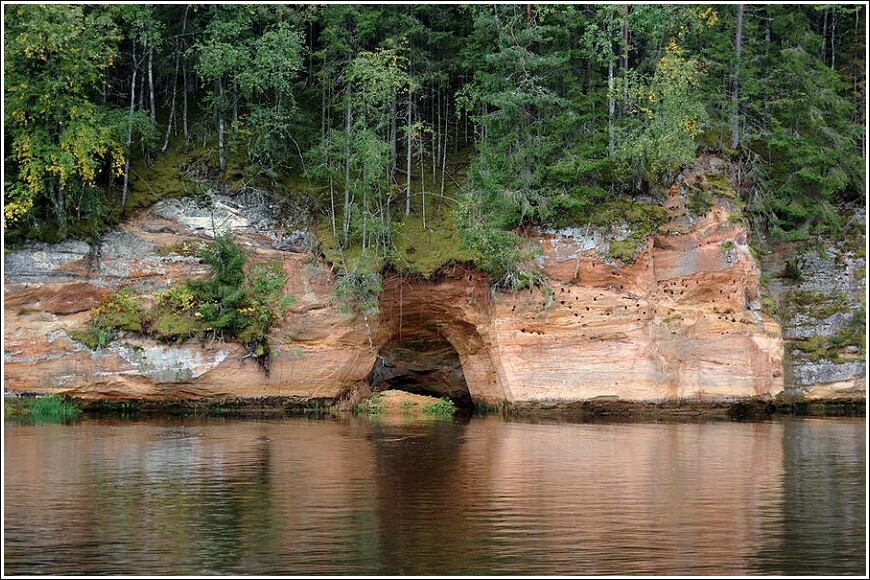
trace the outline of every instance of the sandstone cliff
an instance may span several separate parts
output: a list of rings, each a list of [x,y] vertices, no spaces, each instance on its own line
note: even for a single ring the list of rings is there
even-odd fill
[[[55,245],[31,244],[13,249],[5,256],[4,334],[5,388],[8,392],[63,392],[87,398],[289,397],[335,399],[361,383],[373,383],[377,388],[404,385],[489,405],[574,402],[596,399],[653,402],[687,400],[705,402],[773,396],[784,390],[781,327],[761,308],[758,266],[749,251],[746,230],[721,203],[698,217],[687,212],[685,178],[667,194],[668,224],[638,245],[633,263],[607,258],[609,244],[625,232],[563,230],[537,233],[532,240],[542,248],[538,266],[549,279],[549,291],[528,288],[515,294],[491,291],[486,277],[467,265],[451,265],[430,281],[396,274],[386,276],[379,315],[368,320],[343,312],[332,297],[333,274],[301,236],[291,241],[281,239],[267,203],[212,194],[207,204],[194,199],[164,200],[142,211],[94,244],[70,241]],[[228,227],[255,258],[279,258],[290,279],[286,291],[298,300],[273,331],[274,354],[268,378],[236,343],[190,341],[171,345],[131,335],[95,352],[71,338],[70,332],[88,322],[90,311],[109,293],[130,284],[144,299],[180,280],[207,274],[207,269],[185,249]]]

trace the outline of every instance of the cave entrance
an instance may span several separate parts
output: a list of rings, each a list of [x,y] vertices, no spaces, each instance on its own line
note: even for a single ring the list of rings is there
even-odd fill
[[[447,340],[438,339],[434,340],[409,340],[388,342],[381,350],[370,376],[370,384],[373,392],[395,389],[417,394],[450,398],[459,408],[472,409],[473,403],[456,349]]]

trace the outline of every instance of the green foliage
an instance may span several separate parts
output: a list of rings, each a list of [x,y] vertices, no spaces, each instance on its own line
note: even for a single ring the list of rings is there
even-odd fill
[[[302,64],[302,40],[296,25],[294,13],[287,6],[269,6],[213,5],[208,8],[207,23],[194,48],[197,55],[196,70],[205,83],[213,88],[206,95],[206,107],[222,119],[229,111],[235,111],[230,136],[232,146],[246,155],[247,163],[262,171],[271,173],[287,167],[296,151],[285,146],[292,139],[296,103],[293,86]]]
[[[424,415],[437,419],[446,420],[452,419],[456,411],[455,403],[447,397],[441,397],[439,400],[433,403],[427,403],[422,405],[421,410]]]
[[[197,311],[209,329],[220,335],[235,336],[245,327],[245,319],[240,311],[244,306],[247,296],[244,285],[245,281],[244,267],[248,257],[229,235],[222,235],[215,238],[215,242],[201,250],[200,257],[202,261],[212,267],[213,273],[210,278],[203,280],[194,280],[187,283],[197,298],[198,307]]]
[[[657,62],[654,75],[648,82],[635,74],[628,76],[620,81],[616,91],[628,102],[629,112],[625,125],[621,129],[623,136],[617,152],[617,161],[627,177],[637,177],[650,182],[667,182],[673,179],[680,169],[695,159],[696,144],[695,138],[699,136],[707,119],[707,113],[696,87],[702,82],[702,67],[696,59],[687,56],[683,48],[673,40],[665,47],[664,55]]]
[[[146,310],[131,288],[126,287],[112,295],[96,309],[87,330],[72,331],[71,336],[92,349],[105,347],[118,330],[150,335],[161,341],[181,343],[190,338],[207,336],[238,340],[258,362],[267,374],[270,354],[269,331],[277,319],[285,314],[295,300],[283,293],[288,277],[278,262],[257,263],[245,270],[248,256],[229,234],[224,234],[200,250],[200,258],[214,269],[212,276],[204,280],[191,280],[157,293],[154,297],[154,306]]]
[[[805,291],[799,291],[791,294],[791,302],[804,314],[819,319],[825,319],[837,313],[846,313],[850,311],[848,296],[844,294],[829,295],[825,294],[821,294]]]
[[[786,7],[767,7],[764,11],[771,20],[769,33],[772,43],[756,47],[765,51],[763,55],[752,55],[764,69],[757,71],[757,78],[749,78],[745,84],[747,109],[756,130],[748,135],[747,145],[760,160],[752,174],[764,195],[758,196],[755,210],[769,230],[783,239],[794,239],[793,232],[839,235],[839,222],[831,208],[838,202],[862,197],[866,185],[865,165],[861,157],[860,136],[863,130],[855,115],[855,102],[850,99],[847,79],[820,57],[826,52],[820,49],[825,40],[818,35],[821,30],[813,21],[823,15],[819,11],[791,10]]]
[[[714,199],[708,190],[704,189],[694,189],[689,195],[688,204],[689,210],[696,215],[701,216],[707,213],[714,205]]]
[[[383,413],[384,408],[380,393],[376,393],[369,398],[362,401],[358,404],[354,406],[353,411],[355,415],[364,414],[370,417],[378,417]]]
[[[173,311],[181,313],[187,313],[193,311],[197,303],[197,297],[190,286],[185,284],[171,287],[168,289],[155,294],[155,300],[158,306],[163,306],[167,307]]]
[[[802,278],[802,272],[796,260],[786,260],[783,271],[780,273],[780,277],[791,282],[799,282]]]
[[[863,323],[857,322],[853,322],[831,336],[817,335],[804,340],[789,343],[789,345],[797,349],[803,357],[815,362],[825,360],[835,363],[841,363],[854,360],[854,356],[846,356],[846,347],[857,348],[861,359],[864,355],[866,331]]]
[[[165,308],[157,308],[148,314],[151,319],[150,332],[156,339],[165,342],[174,342],[180,344],[190,338],[203,336],[207,326],[193,314],[186,312],[180,312]]]
[[[279,263],[255,264],[247,275],[244,269],[248,255],[234,242],[229,234],[219,236],[201,252],[200,258],[214,269],[213,275],[207,280],[194,280],[187,282],[190,290],[195,297],[197,306],[195,316],[202,320],[206,331],[222,338],[235,338],[245,345],[251,356],[255,357],[267,375],[269,370],[268,364],[271,351],[268,339],[268,331],[277,318],[283,315],[292,303],[292,299],[284,296],[283,289],[287,282],[286,275]]]
[[[142,333],[145,320],[145,314],[141,303],[134,294],[134,289],[128,285],[106,298],[94,311],[89,325],[86,329],[71,332],[71,337],[83,343],[91,349],[104,348],[115,336],[119,332],[124,331],[136,333]]]
[[[574,225],[620,194],[653,194],[704,148],[740,164],[739,183],[725,175],[708,177],[693,206],[700,215],[710,196],[745,200],[749,221],[778,240],[807,240],[818,236],[849,237],[836,210],[842,203],[865,204],[866,178],[862,151],[866,86],[866,20],[863,6],[743,4],[741,54],[734,49],[738,9],[733,5],[174,5],[23,5],[10,6],[4,13],[4,117],[7,157],[4,161],[4,225],[10,239],[94,236],[125,213],[167,196],[197,193],[202,186],[189,178],[222,179],[222,186],[271,188],[285,207],[328,214],[343,258],[335,261],[342,275],[357,269],[353,253],[367,261],[359,266],[375,272],[394,261],[416,268],[408,250],[420,253],[419,242],[398,249],[397,232],[409,218],[398,198],[407,191],[406,171],[421,175],[412,204],[425,232],[422,197],[440,191],[442,153],[474,147],[461,214],[471,220],[459,229],[471,234],[477,226],[510,233],[531,226]],[[465,250],[503,274],[515,267],[518,239],[494,232],[468,237]],[[129,159],[129,189],[125,207],[120,207],[120,179]],[[449,183],[467,169],[449,161],[443,180]],[[510,248],[505,260],[483,256],[487,248]],[[420,271],[437,271],[435,255],[420,262]],[[168,151],[157,154],[157,134],[167,136]],[[456,239],[426,236],[428,244],[452,244]],[[404,166],[410,136],[412,168]]]
[[[65,5],[18,5],[5,11],[4,116],[5,134],[11,155],[5,160],[9,199],[4,205],[4,222],[6,229],[19,224],[33,209],[52,215],[62,237],[66,236],[69,216],[79,218],[102,207],[100,196],[91,196],[83,206],[82,193],[88,192],[103,171],[120,176],[125,160],[124,140],[129,123],[142,120],[141,115],[132,120],[121,108],[102,103],[98,97],[106,71],[117,54],[121,36],[110,12],[100,7]]]
[[[609,258],[619,260],[625,263],[633,262],[637,247],[637,241],[630,238],[629,239],[621,240],[615,239],[610,241],[609,249],[607,254]]]
[[[360,267],[339,277],[335,284],[334,293],[344,308],[350,312],[357,312],[366,317],[374,316],[378,313],[380,295],[383,289],[380,275]]]
[[[765,293],[761,295],[760,302],[763,310],[771,316],[775,318],[778,316],[778,304],[769,294]]]
[[[4,399],[4,418],[25,418],[40,423],[60,423],[77,418],[81,413],[80,408],[74,404],[64,401],[59,395],[54,394],[34,398]]]
[[[394,225],[392,237],[395,251],[389,258],[392,265],[398,270],[418,274],[425,278],[430,278],[442,267],[452,262],[466,262],[474,259],[469,251],[464,248],[462,237],[458,228],[456,212],[445,206],[441,211],[435,210],[427,220],[427,227],[423,227],[422,218],[418,215],[412,215]]]

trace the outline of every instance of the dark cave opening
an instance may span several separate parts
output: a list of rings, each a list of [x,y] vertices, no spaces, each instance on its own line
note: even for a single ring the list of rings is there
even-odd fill
[[[463,372],[458,353],[447,340],[406,341],[388,342],[379,352],[377,361],[369,377],[369,383],[373,392],[379,392],[387,390],[400,390],[416,394],[450,398],[459,408],[470,409],[474,406]]]

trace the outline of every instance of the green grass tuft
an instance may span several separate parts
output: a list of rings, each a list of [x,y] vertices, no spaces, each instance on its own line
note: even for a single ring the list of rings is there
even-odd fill
[[[445,397],[443,397],[436,402],[429,404],[424,404],[421,409],[422,413],[427,416],[438,419],[452,419],[456,411],[456,407],[453,401]]]
[[[60,396],[55,394],[33,398],[4,399],[4,418],[22,418],[41,423],[59,423],[77,418],[81,413],[79,407],[71,403],[62,400]]]

